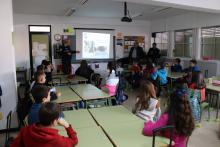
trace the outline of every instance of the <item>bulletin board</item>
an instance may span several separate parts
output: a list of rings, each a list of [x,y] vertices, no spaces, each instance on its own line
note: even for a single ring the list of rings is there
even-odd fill
[[[124,36],[124,51],[125,53],[129,52],[131,47],[133,47],[135,41],[138,41],[139,42],[139,46],[143,48],[144,50],[145,46],[145,36]]]

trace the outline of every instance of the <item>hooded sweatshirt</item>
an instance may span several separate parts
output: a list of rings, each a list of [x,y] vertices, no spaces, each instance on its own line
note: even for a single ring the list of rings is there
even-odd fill
[[[54,128],[39,127],[39,126],[35,124],[26,127],[21,130],[19,134],[14,141],[11,146],[12,147],[71,147],[75,146],[78,142],[77,134],[76,133],[72,128],[71,126],[67,128],[66,129],[67,133],[69,137],[66,137],[59,135],[58,130]]]
[[[160,85],[164,85],[167,84],[168,80],[167,79],[168,74],[166,69],[165,68],[161,68],[163,69],[160,69],[151,74],[151,78],[154,80],[156,80],[159,76],[160,80]]]

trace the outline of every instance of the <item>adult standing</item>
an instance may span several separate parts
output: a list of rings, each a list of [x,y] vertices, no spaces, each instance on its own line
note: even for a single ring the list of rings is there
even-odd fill
[[[137,60],[135,61],[140,61],[140,59],[142,59],[144,57],[145,53],[142,47],[140,47],[138,41],[136,41],[135,40],[134,45],[130,50],[129,55],[129,60],[132,61]]]
[[[150,48],[147,54],[147,55],[149,58],[153,63],[157,63],[157,62],[160,57],[160,51],[157,47],[157,45],[158,44],[154,43],[152,44],[152,48]]]
[[[70,47],[70,44],[68,40],[64,40],[63,44],[62,53],[62,60],[63,70],[64,74],[70,74],[71,72],[71,64],[72,54],[77,53],[79,53],[79,51],[72,51]]]

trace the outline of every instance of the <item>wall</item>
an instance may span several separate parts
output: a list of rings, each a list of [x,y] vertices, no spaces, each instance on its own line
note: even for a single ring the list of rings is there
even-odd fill
[[[146,44],[145,45],[147,50],[150,46],[150,39],[149,35],[150,29],[150,22],[146,21],[137,21],[130,23],[124,23],[119,20],[121,19],[106,19],[86,18],[64,17],[53,16],[39,15],[32,15],[14,14],[14,18],[15,38],[16,62],[17,67],[18,66],[24,66],[28,68],[29,68],[29,46],[28,29],[28,25],[34,25],[38,24],[45,25],[51,25],[52,29],[51,28],[52,34],[52,44],[56,42],[55,41],[53,37],[56,33],[63,34],[63,29],[68,27],[69,26],[84,28],[96,28],[113,29],[117,30],[114,33],[121,32],[125,35],[144,35]],[[123,57],[128,55],[124,54],[122,48],[118,47],[117,46],[116,51],[117,58]],[[61,60],[54,60],[54,63],[59,64]],[[101,65],[101,67],[106,67],[102,65]]]
[[[190,14],[181,15],[168,18],[155,20],[151,22],[151,31],[153,32],[168,31],[173,35],[175,30],[186,29],[194,29],[195,34],[194,38],[195,44],[194,43],[193,57],[197,59],[198,59],[198,64],[201,65],[202,70],[209,70],[209,76],[218,75],[220,75],[220,71],[219,66],[220,66],[220,62],[219,60],[209,61],[205,61],[201,60],[201,47],[200,43],[201,39],[201,35],[200,31],[201,27],[216,26],[220,25],[220,14],[202,13],[188,13]],[[182,58],[183,63],[185,66],[188,65],[189,58]],[[174,41],[173,38],[171,43],[170,41],[170,51],[172,55],[172,50],[174,47]]]
[[[12,0],[1,0],[0,11],[0,20],[4,20],[4,23],[0,23],[0,51],[1,52],[0,57],[0,69],[1,67],[0,76],[0,85],[2,86],[3,96],[1,97],[2,103],[2,107],[0,108],[0,112],[3,113],[3,120],[0,120],[0,130],[6,128],[6,117],[10,110],[15,111],[17,101],[16,100],[16,86],[17,84],[15,78],[16,78],[15,73],[15,64],[14,49],[12,43],[13,20],[12,13]],[[13,117],[12,119],[13,123],[14,121]]]

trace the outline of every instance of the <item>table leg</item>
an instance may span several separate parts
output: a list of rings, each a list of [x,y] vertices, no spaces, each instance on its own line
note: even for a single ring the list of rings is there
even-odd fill
[[[220,93],[218,93],[217,100],[217,106],[216,117],[216,121],[219,121],[218,115],[219,111],[219,105]]]

